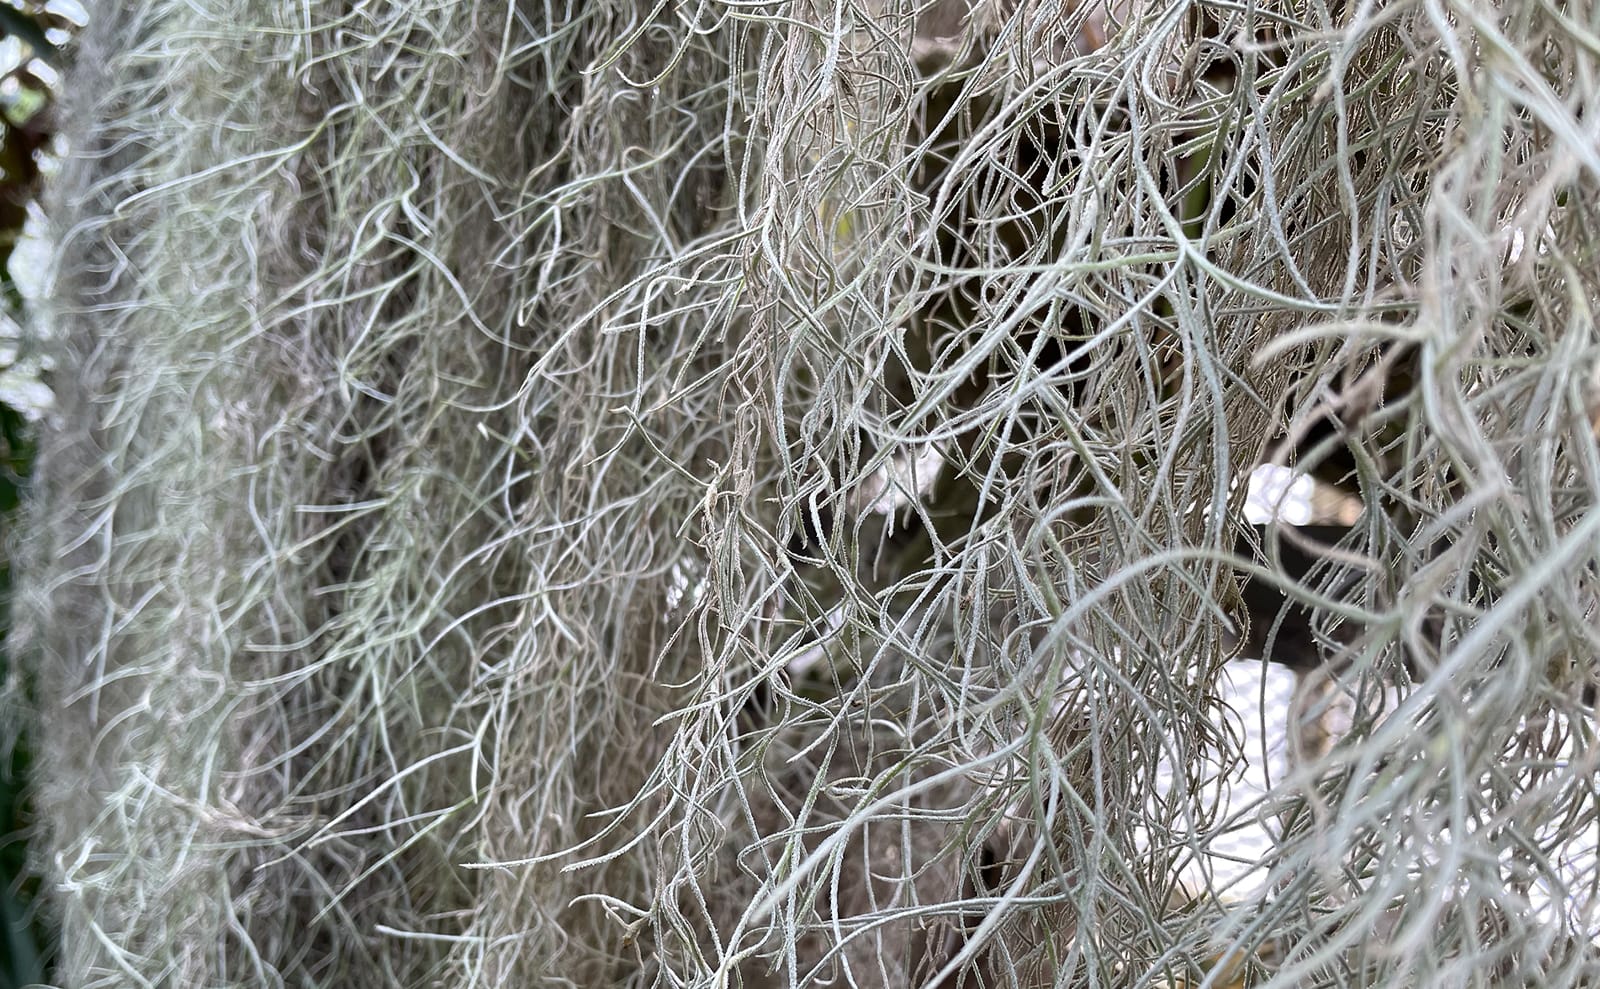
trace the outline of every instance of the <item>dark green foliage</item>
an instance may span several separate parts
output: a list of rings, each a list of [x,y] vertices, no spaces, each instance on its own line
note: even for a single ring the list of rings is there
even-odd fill
[[[72,26],[42,4],[20,9],[0,4],[0,36],[18,38],[31,54],[13,73],[25,98],[10,99],[0,118],[0,305],[20,320],[24,302],[10,273],[9,262],[28,215],[28,205],[39,193],[41,155],[50,142],[55,123],[48,109],[52,93],[28,68],[33,56],[57,64],[61,52],[47,38],[47,30]],[[24,717],[0,717],[0,928],[0,989],[8,989],[47,981],[53,939],[36,911],[40,882],[29,870],[27,838],[32,821],[28,785],[30,750]],[[25,670],[15,668],[10,646],[11,612],[11,558],[15,522],[36,450],[31,429],[22,412],[0,403],[0,685],[21,680],[21,697],[33,696]]]
[[[45,981],[45,950],[48,934],[29,907],[37,895],[37,880],[29,875],[24,836],[28,821],[26,784],[29,755],[26,737],[10,737],[21,727],[8,722],[4,727],[7,736],[0,747],[5,756],[0,765],[0,920],[4,926],[4,942],[0,946],[0,989],[7,989]],[[25,421],[18,411],[0,404],[0,523],[7,532],[21,497],[33,453],[33,444]],[[0,637],[8,635],[10,626],[10,571],[8,555],[0,554]],[[13,675],[9,650],[0,647],[0,682]]]

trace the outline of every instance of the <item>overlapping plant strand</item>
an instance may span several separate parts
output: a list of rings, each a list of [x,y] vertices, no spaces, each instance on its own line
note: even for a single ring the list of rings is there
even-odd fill
[[[1597,196],[1596,11],[1582,4],[999,4],[917,10],[908,0],[291,5],[239,1],[109,7],[84,32],[71,93],[72,158],[56,186],[58,419],[43,438],[19,612],[45,697],[41,794],[69,985],[864,985],[1315,985],[1572,984],[1591,975],[1596,770],[1584,693],[1596,651]],[[1308,748],[1265,805],[1222,810],[1216,776],[1257,755],[1213,722],[1221,664],[1236,646],[1238,581],[1275,579],[1249,552],[1241,479],[1265,456],[1343,471],[1368,510],[1303,585],[1275,578],[1311,609],[1331,662],[1307,681],[1302,708],[1350,695],[1355,725],[1323,751]],[[1263,893],[1182,885],[1178,872],[1240,818],[1260,815],[1278,832]]]

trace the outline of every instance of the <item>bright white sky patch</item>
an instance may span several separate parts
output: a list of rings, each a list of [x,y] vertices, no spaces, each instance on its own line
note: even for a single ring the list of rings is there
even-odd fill
[[[1313,519],[1313,499],[1315,484],[1310,476],[1296,473],[1290,468],[1278,465],[1264,464],[1254,469],[1249,478],[1245,514],[1249,524],[1262,525],[1275,521],[1292,525],[1307,525]]]
[[[930,442],[912,456],[899,456],[870,475],[862,487],[868,510],[887,515],[907,506],[930,491],[944,461],[943,454]]]
[[[1228,767],[1219,763],[1203,774],[1208,780],[1196,797],[1214,811],[1213,820],[1228,822],[1220,833],[1193,836],[1199,846],[1179,867],[1183,886],[1193,894],[1208,889],[1227,902],[1248,901],[1265,889],[1269,874],[1263,863],[1276,843],[1267,819],[1255,813],[1274,784],[1288,773],[1288,717],[1297,676],[1285,666],[1243,658],[1225,664],[1219,685],[1221,704],[1208,713],[1214,725],[1242,741],[1243,762]],[[1157,785],[1158,794],[1168,793],[1173,783],[1171,768],[1163,762]]]

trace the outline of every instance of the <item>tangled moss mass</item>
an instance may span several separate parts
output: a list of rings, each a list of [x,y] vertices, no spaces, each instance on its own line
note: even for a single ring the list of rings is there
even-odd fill
[[[57,266],[47,322],[58,414],[44,429],[18,573],[17,646],[34,682],[36,856],[61,938],[58,980],[67,987],[800,986],[1571,985],[1595,977],[1595,681],[1600,407],[1600,5],[1465,0],[1299,3],[836,0],[306,3],[155,0],[101,5],[64,87],[71,152],[51,195]],[[1264,803],[1225,814],[1209,795],[1251,752],[1216,719],[1221,663],[1241,648],[1282,638],[1294,618],[1303,713],[1342,697],[1349,726],[1298,752]],[[1291,571],[1282,548],[1302,536],[1246,521],[1242,478],[1261,461],[1291,462],[1362,506]],[[1275,834],[1257,892],[1176,879],[1243,813]],[[1287,606],[1250,622],[1248,588],[1274,587]]]

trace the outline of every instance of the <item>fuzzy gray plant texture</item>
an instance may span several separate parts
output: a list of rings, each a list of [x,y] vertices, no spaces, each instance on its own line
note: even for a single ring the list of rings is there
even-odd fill
[[[20,638],[39,760],[37,856],[63,936],[58,978],[65,987],[977,986],[1566,986],[1600,978],[1600,754],[1593,711],[1600,551],[1600,2],[1115,0],[578,0],[443,2],[154,0],[99,6],[64,87],[71,154],[53,188],[56,273],[45,333],[58,397],[21,546]],[[1290,767],[1243,809],[1214,795],[1254,753],[1220,710],[1223,663],[1243,651],[1301,669]],[[1251,524],[1242,481],[1261,462],[1294,464],[1360,506],[1339,528]],[[1252,889],[1205,879],[1222,837],[1248,819],[1273,835]]]

